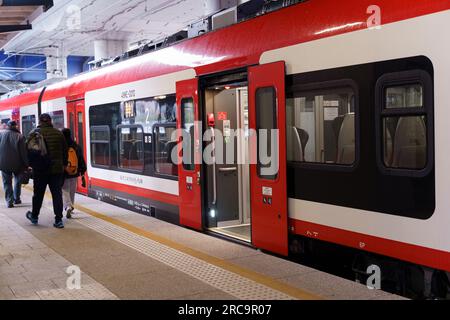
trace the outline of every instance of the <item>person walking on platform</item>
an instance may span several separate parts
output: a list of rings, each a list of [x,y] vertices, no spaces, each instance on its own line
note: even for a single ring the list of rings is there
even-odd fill
[[[25,139],[17,128],[17,123],[14,121],[9,121],[6,130],[0,132],[0,171],[1,169],[7,208],[13,208],[15,203],[16,205],[21,204],[21,175],[28,166],[27,151],[26,153]],[[14,177],[14,188],[13,185],[13,175]]]
[[[52,120],[49,114],[42,114],[39,118],[39,124],[38,128],[32,131],[27,140],[27,148],[30,165],[33,169],[33,189],[32,211],[28,211],[26,216],[33,224],[37,224],[47,185],[49,186],[52,196],[55,219],[54,228],[64,228],[63,220],[63,209],[62,188],[64,180],[64,172],[68,162],[67,155],[67,145],[63,134],[57,129],[53,127]]]
[[[62,130],[62,132],[65,138],[68,149],[68,164],[65,169],[65,179],[63,187],[63,199],[64,209],[66,212],[66,217],[70,219],[74,210],[75,195],[77,186],[78,177],[83,176],[87,169],[86,164],[81,147],[74,141],[71,130],[66,128]]]

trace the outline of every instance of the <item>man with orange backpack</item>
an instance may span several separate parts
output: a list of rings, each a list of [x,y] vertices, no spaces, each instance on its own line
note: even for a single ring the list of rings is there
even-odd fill
[[[68,148],[68,163],[65,169],[65,179],[63,187],[63,198],[64,208],[66,212],[66,217],[70,219],[74,210],[75,192],[76,192],[77,184],[78,177],[84,175],[87,169],[85,160],[83,154],[83,152],[78,144],[74,141],[71,130],[66,128],[62,130],[62,132],[65,138]]]

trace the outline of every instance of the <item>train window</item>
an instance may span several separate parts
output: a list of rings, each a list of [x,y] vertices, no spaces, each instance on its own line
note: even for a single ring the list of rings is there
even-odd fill
[[[141,126],[131,125],[126,125],[124,126],[118,126],[119,148],[119,167],[123,169],[142,172],[144,169],[144,158],[143,129]]]
[[[429,140],[432,135],[431,131],[430,117],[432,120],[432,80],[426,71],[414,70],[405,72],[386,74],[377,81],[378,103],[378,131],[381,127],[381,143],[378,148],[382,166],[387,169],[393,174],[397,173],[402,174],[402,170],[412,175],[411,171],[419,171],[426,169],[430,155],[430,144]]]
[[[90,128],[91,138],[91,160],[93,165],[109,167],[111,164],[110,141],[110,128],[107,126],[93,126]]]
[[[395,108],[419,108],[423,107],[423,86],[420,84],[411,84],[413,85],[395,86],[386,88],[386,108],[390,109]]]
[[[84,128],[83,120],[84,116],[82,112],[78,112],[77,115],[77,131],[78,135],[77,138],[77,142],[83,152],[84,152],[84,136],[83,132]],[[74,136],[75,136],[75,132],[73,131],[72,131]]]
[[[26,138],[32,130],[36,127],[36,116],[34,115],[30,115],[26,116],[23,116],[22,119],[22,133]]]
[[[277,113],[276,92],[274,87],[257,88],[256,95],[256,125],[258,133],[258,151],[257,170],[259,176],[266,179],[275,180],[278,174],[277,173],[278,169],[277,156],[278,152],[273,147],[278,145],[277,137],[273,135],[273,130],[277,129],[276,115]],[[260,150],[262,146],[266,150]]]
[[[295,88],[288,93],[286,106],[287,114],[287,158],[289,162],[306,163],[312,163],[344,165],[354,165],[356,158],[356,97],[354,87],[350,85],[336,86],[336,84],[321,83],[316,85],[311,85]]]
[[[105,126],[109,128],[110,140],[109,146],[110,150],[110,169],[114,170],[137,171],[145,175],[151,176],[155,174],[159,174],[173,177],[175,172],[171,167],[171,163],[163,162],[165,150],[160,148],[155,150],[155,139],[159,139],[167,142],[167,137],[163,136],[154,137],[154,130],[155,126],[167,125],[169,129],[176,126],[176,94],[170,94],[149,98],[139,99],[89,107],[89,121],[91,126]],[[82,114],[77,114],[77,121],[83,121]],[[83,132],[79,131],[79,139],[81,139]],[[159,151],[159,155],[154,153]]]
[[[75,136],[75,125],[74,114],[71,112],[69,112],[69,128],[74,136]],[[75,138],[76,140],[76,137]]]
[[[163,123],[175,123],[176,121],[176,104],[175,97],[174,95],[172,99],[162,99],[160,103],[161,112],[160,117],[160,122]]]
[[[91,152],[94,148],[92,138],[92,131],[98,128],[102,127],[105,132],[103,137],[108,134],[107,147],[105,141],[101,139],[96,139],[103,141],[103,146],[95,146],[98,150],[97,154],[102,156],[102,158],[108,156],[107,162],[102,164],[94,162],[96,159],[92,156],[92,165],[117,167],[117,154],[118,144],[116,127],[122,123],[122,119],[120,109],[120,103],[113,103],[111,104],[99,105],[90,107],[89,112],[89,117],[91,136]]]
[[[181,123],[183,131],[183,140],[182,144],[183,156],[183,166],[185,170],[193,171],[195,169],[194,156],[194,129],[195,115],[194,102],[192,98],[186,98],[181,100]]]
[[[412,116],[408,117],[387,117],[383,118],[383,151],[384,163],[386,167],[408,169],[421,169],[425,168],[427,158],[426,153],[427,147],[426,120],[426,116]]]
[[[171,124],[167,124],[155,125],[153,135],[155,138],[155,153],[154,151],[155,159],[155,173],[166,176],[178,176],[178,168],[176,164],[176,159],[172,162],[172,151],[177,147],[176,132],[176,123]]]
[[[50,112],[47,113],[51,116],[52,120],[53,127],[61,130],[61,129],[65,128],[64,116],[64,112],[61,110],[58,111]]]

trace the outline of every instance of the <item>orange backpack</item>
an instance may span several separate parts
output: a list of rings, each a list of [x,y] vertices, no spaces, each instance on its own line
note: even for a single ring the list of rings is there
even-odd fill
[[[68,175],[73,176],[77,174],[78,172],[78,159],[76,150],[72,147],[69,147],[68,152],[68,164],[65,170]]]

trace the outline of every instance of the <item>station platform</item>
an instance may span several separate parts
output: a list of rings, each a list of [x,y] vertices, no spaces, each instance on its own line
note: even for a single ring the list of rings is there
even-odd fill
[[[77,194],[77,207],[72,220],[64,219],[65,229],[59,230],[52,226],[54,218],[50,197],[45,199],[38,226],[33,226],[24,216],[31,206],[31,192],[28,186],[23,191],[22,199],[23,204],[11,209],[6,209],[2,192],[0,188],[0,299],[63,300],[113,300],[117,299],[134,300],[336,300],[390,300],[403,298],[378,290],[370,290],[365,286],[257,250],[253,248],[174,225],[120,208]],[[67,281],[70,275],[66,269],[72,265],[81,269],[81,287],[77,289],[67,288]]]

